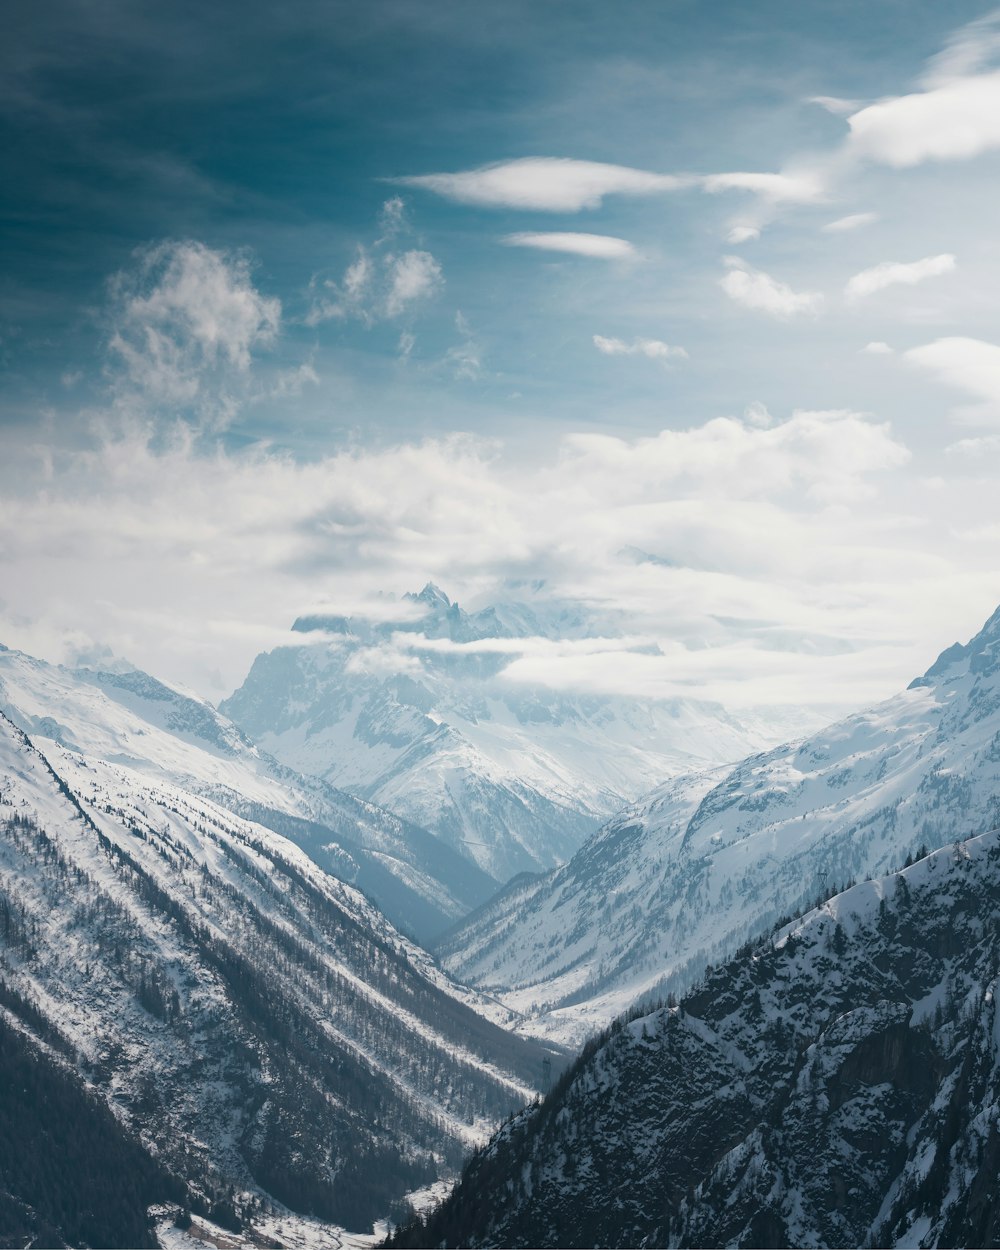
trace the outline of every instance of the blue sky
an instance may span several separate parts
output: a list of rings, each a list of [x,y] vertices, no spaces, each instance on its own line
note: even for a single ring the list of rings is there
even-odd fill
[[[600,648],[543,677],[574,686],[710,695],[735,702],[864,700],[891,691],[942,644],[972,632],[1000,598],[995,501],[1000,449],[999,247],[994,222],[1000,158],[1000,23],[981,5],[902,4],[464,3],[374,0],[366,5],[11,4],[0,62],[3,429],[0,613],[8,641],[62,658],[102,645],[216,695],[237,682],[257,649],[277,642],[302,607],[325,601],[365,612],[432,576],[464,601],[488,600],[513,583],[545,579],[543,595],[584,605],[598,634],[623,633],[660,647],[663,660],[609,663]]]

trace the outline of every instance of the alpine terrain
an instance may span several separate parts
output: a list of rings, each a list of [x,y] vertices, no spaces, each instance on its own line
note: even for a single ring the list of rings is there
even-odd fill
[[[118,1202],[126,1218],[156,1200],[178,1202],[231,1225],[261,1225],[284,1209],[364,1232],[404,1194],[459,1166],[467,1149],[539,1086],[547,1054],[500,1027],[503,1009],[454,985],[357,890],[325,871],[288,839],[150,771],[41,736],[34,740],[0,715],[0,1064],[26,1096],[4,1109],[18,1115],[18,1153],[36,1166],[4,1168],[0,1211],[29,1238],[140,1245],[135,1219],[108,1232]],[[107,1175],[87,1201],[110,1204],[96,1214],[71,1193],[96,1165],[88,1141],[106,1169],[125,1168],[122,1193]]]
[[[526,1018],[520,1028],[577,1043],[641,996],[682,990],[701,974],[706,964],[726,958],[745,940],[766,930],[782,915],[796,914],[838,885],[893,869],[910,853],[1000,825],[1000,609],[968,644],[952,646],[903,693],[812,736],[724,768],[707,770],[669,781],[607,823],[566,865],[540,878],[513,882],[504,893],[445,937],[438,949],[446,967],[460,979],[496,994]]]
[[[368,894],[395,925],[425,944],[495,892],[495,881],[430,832],[316,778],[300,776],[254,747],[245,734],[208,703],[119,661],[111,669],[65,668],[0,646],[0,709],[33,738],[53,740],[69,750],[124,765],[149,777],[169,780],[189,792],[207,797],[236,813],[273,828],[301,846],[322,867]]]
[[[429,1246],[986,1246],[1000,1238],[997,1178],[1000,1173],[1000,835],[994,832],[948,846],[893,875],[855,886],[744,949],[679,1002],[622,1018],[587,1048],[546,1099],[513,1117],[470,1162],[457,1189],[429,1219],[402,1228],[391,1244]]]
[[[519,640],[569,641],[589,634],[580,610],[538,600],[506,602],[468,614],[432,583],[400,605],[420,614],[382,624],[331,616],[302,617],[292,627],[304,640],[258,656],[243,686],[220,706],[260,747],[301,773],[315,775],[438,833],[502,883],[520,872],[546,870],[566,860],[599,824],[659,779],[741,756],[819,723],[818,715],[794,709],[738,718],[711,702],[569,695],[503,679]],[[392,671],[386,674],[382,654],[390,652]],[[400,671],[399,652],[405,653],[409,667]]]

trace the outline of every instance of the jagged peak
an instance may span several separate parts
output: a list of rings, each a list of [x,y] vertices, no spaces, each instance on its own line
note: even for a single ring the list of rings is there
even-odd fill
[[[967,662],[971,671],[982,671],[989,666],[989,658],[996,658],[1000,663],[1000,656],[993,656],[1000,641],[1000,606],[988,619],[980,631],[967,644],[955,643],[944,649],[923,675],[911,682],[908,688],[913,689],[934,684],[934,679],[945,675],[957,665]]]
[[[409,601],[425,603],[432,607],[437,606],[448,608],[452,606],[450,599],[445,592],[432,581],[428,581],[419,593],[407,592],[403,598]]]

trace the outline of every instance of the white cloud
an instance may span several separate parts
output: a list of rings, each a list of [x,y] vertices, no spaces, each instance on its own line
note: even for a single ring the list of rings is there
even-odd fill
[[[836,116],[845,116],[856,111],[863,105],[860,100],[823,95],[808,97],[808,102],[815,104],[823,108],[828,112]]]
[[[768,428],[774,424],[774,418],[764,403],[760,401],[752,401],[744,411],[744,418],[750,425],[760,428]]]
[[[859,350],[861,354],[876,355],[886,355],[893,354],[893,348],[888,344],[883,341],[871,341]]]
[[[463,204],[556,212],[575,212],[599,207],[604,197],[611,194],[646,195],[671,191],[688,184],[691,180],[617,165],[565,158],[532,157],[487,165],[463,172],[422,175],[395,179],[399,184],[423,188]]]
[[[440,263],[428,252],[420,250],[410,250],[397,257],[393,256],[385,257],[389,287],[385,301],[385,315],[390,318],[398,317],[412,302],[428,297],[444,282]]]
[[[455,316],[455,326],[461,340],[449,348],[444,357],[445,364],[456,379],[474,381],[482,375],[484,348],[477,338],[464,314],[459,310]]]
[[[355,258],[348,266],[339,281],[314,275],[309,286],[310,306],[304,320],[307,325],[314,326],[330,320],[356,319],[368,326],[401,316],[417,303],[434,295],[444,283],[443,271],[439,261],[429,251],[413,248],[400,252],[388,249],[399,236],[411,231],[406,219],[404,200],[397,196],[383,203],[378,218],[379,235],[370,247],[362,244],[357,245]]]
[[[972,424],[1000,424],[1000,346],[968,337],[947,337],[905,352],[902,358],[909,363],[933,373],[941,382],[972,395],[979,403],[954,409],[952,414],[957,420]]]
[[[216,669],[235,685],[260,647],[281,642],[293,617],[328,586],[342,600],[385,607],[383,592],[402,593],[432,577],[464,600],[510,579],[543,579],[551,592],[577,602],[587,616],[625,612],[629,633],[685,650],[721,636],[712,614],[780,617],[789,627],[864,634],[853,586],[885,583],[897,557],[885,557],[862,519],[875,475],[893,473],[908,456],[888,427],[852,413],[800,413],[766,427],[727,419],[638,439],[579,434],[564,440],[557,455],[531,468],[493,443],[461,437],[338,453],[307,464],[258,449],[204,454],[182,433],[166,446],[137,431],[56,463],[56,483],[7,465],[0,500],[0,583],[19,586],[19,609],[50,624],[111,645],[116,654],[205,690]],[[736,703],[746,674],[729,673],[730,656],[699,660],[705,680],[728,683]],[[671,555],[672,567],[622,558],[627,546]],[[624,686],[634,679],[624,666],[617,680]],[[922,577],[934,568],[921,550]],[[829,508],[851,508],[831,522]],[[669,666],[657,678],[668,689]]]
[[[839,233],[851,231],[871,224],[878,220],[878,213],[871,211],[848,215],[834,220],[825,224],[822,228],[823,232],[834,233]]]
[[[796,172],[777,173],[757,172],[729,172],[704,176],[700,181],[706,191],[713,193],[735,190],[749,191],[768,203],[777,205],[782,203],[809,204],[822,199],[825,193],[825,180],[819,169],[803,169]]]
[[[683,347],[673,346],[659,340],[638,338],[629,343],[617,338],[611,338],[594,334],[593,342],[598,351],[607,356],[640,356],[664,362],[679,359],[688,359],[688,353]]]
[[[907,168],[931,160],[967,159],[1000,147],[1000,71],[950,80],[924,91],[886,99],[868,106],[848,118],[851,131],[848,149],[861,157],[897,168]]]
[[[813,292],[797,292],[765,272],[755,269],[736,257],[730,257],[725,260],[730,269],[720,281],[720,285],[729,298],[746,307],[783,319],[804,315],[816,315],[823,304],[822,294]]]
[[[196,414],[209,424],[224,424],[235,402],[233,392],[241,387],[240,376],[248,374],[254,349],[271,344],[277,338],[281,314],[280,300],[262,295],[251,281],[249,260],[244,256],[221,252],[194,241],[168,241],[136,252],[136,266],[115,276],[111,283],[111,333],[109,342],[114,385],[128,406],[137,402],[155,408],[166,407]]]
[[[509,246],[548,250],[600,259],[627,259],[637,255],[636,249],[629,241],[617,237],[584,233],[562,232],[519,232],[504,236],[502,242]]]
[[[742,243],[759,239],[761,232],[760,228],[754,225],[738,224],[731,227],[728,232],[726,238],[730,244],[738,245]]]
[[[940,254],[909,263],[883,262],[860,272],[851,277],[845,287],[845,293],[848,298],[854,300],[866,297],[893,285],[913,285],[930,277],[938,276],[951,272],[955,267],[955,257],[951,254]]]

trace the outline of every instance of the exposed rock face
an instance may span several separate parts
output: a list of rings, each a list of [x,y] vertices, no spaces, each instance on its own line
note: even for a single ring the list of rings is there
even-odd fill
[[[1000,1236],[1000,1204],[997,1199],[1000,1009],[1000,835],[993,833],[942,849],[896,875],[856,886],[710,972],[703,985],[675,1006],[619,1022],[591,1045],[543,1103],[514,1117],[470,1163],[458,1189],[428,1221],[402,1230],[398,1241],[410,1245],[580,1246],[990,1245]]]

